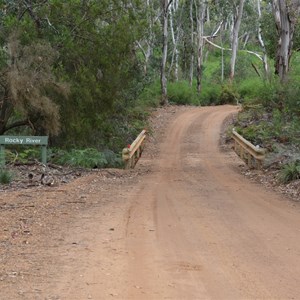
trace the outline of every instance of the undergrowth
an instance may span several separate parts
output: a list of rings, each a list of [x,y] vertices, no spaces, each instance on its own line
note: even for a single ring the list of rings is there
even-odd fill
[[[280,173],[280,178],[283,183],[288,183],[294,180],[300,179],[300,160],[296,160],[296,161],[286,164],[282,169]]]
[[[4,168],[1,168],[0,171],[0,184],[5,185],[3,184],[8,184],[12,181],[13,177],[13,174],[8,170]]]
[[[168,85],[168,96],[169,102],[174,104],[181,105],[196,105],[196,106],[200,104],[200,100],[198,95],[197,94],[196,90],[195,90],[191,87],[187,81],[180,81],[178,82],[170,82]]]
[[[87,148],[85,149],[73,149],[69,151],[61,150],[52,150],[52,156],[51,161],[58,164],[62,165],[66,165],[74,167],[93,168],[119,167],[123,164],[120,156],[109,150],[101,152],[94,148]]]
[[[299,148],[300,148],[300,101],[297,99],[300,92],[300,88],[295,88],[297,92],[293,91],[289,85],[281,85],[267,84],[262,88],[261,86],[261,94],[260,98],[255,97],[252,101],[248,100],[243,107],[243,111],[239,114],[236,125],[237,131],[243,135],[247,139],[254,143],[262,144],[266,146],[275,142],[286,144],[292,144]]]

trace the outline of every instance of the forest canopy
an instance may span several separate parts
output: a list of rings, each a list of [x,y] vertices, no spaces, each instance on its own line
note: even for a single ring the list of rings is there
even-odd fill
[[[84,147],[89,146],[116,151],[121,144],[129,140],[142,128],[147,106],[169,103],[205,105],[239,101],[251,97],[257,98],[251,86],[257,87],[265,84],[279,81],[282,86],[292,78],[299,78],[296,61],[300,43],[299,19],[300,7],[298,1],[274,0],[270,1],[256,0],[149,0],[145,1],[135,0],[67,0],[20,0],[16,1],[0,0],[0,134],[13,134],[50,135],[52,145],[60,147]]]

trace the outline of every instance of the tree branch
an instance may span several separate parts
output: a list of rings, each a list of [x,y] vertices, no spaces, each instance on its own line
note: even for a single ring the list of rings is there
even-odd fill
[[[174,0],[170,0],[168,3],[167,7],[166,8],[166,12],[167,12],[169,8],[173,1]]]
[[[146,59],[146,53],[144,49],[140,43],[139,41],[136,41],[137,46],[139,47],[143,54]]]
[[[225,48],[218,45],[210,41],[209,41],[207,37],[203,37],[204,40],[213,46],[219,49],[226,51],[232,51],[232,49],[230,48]],[[256,56],[257,57],[262,61],[263,61],[263,59],[261,55],[255,52],[248,50],[240,50],[238,51],[242,51]]]
[[[26,126],[26,125],[31,127],[30,124],[29,120],[27,119],[25,120],[17,121],[5,127],[4,128],[2,133],[3,133],[9,130],[17,127]]]
[[[221,21],[219,25],[212,35],[214,37],[215,35],[216,37],[221,28],[223,24],[223,21]]]

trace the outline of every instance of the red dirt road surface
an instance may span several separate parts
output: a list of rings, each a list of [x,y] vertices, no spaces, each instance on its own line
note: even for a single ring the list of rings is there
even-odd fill
[[[80,204],[72,217],[56,215],[50,224],[57,222],[56,232],[45,231],[44,238],[34,244],[36,249],[26,250],[27,256],[17,256],[22,269],[15,264],[15,274],[11,268],[5,272],[16,276],[15,280],[4,276],[0,287],[0,299],[64,299],[68,300],[101,299],[300,299],[300,212],[299,205],[248,180],[238,172],[239,160],[232,151],[221,150],[219,144],[221,128],[225,118],[237,112],[234,106],[189,108],[175,113],[160,139],[158,156],[146,150],[130,179],[110,178],[103,189],[103,177],[96,173],[79,179],[58,189],[55,195],[65,202],[79,198],[90,204],[82,210]],[[42,201],[49,191],[29,192]],[[25,264],[34,258],[30,267]],[[11,193],[11,197],[18,197],[16,193]],[[121,177],[128,173],[124,170]]]

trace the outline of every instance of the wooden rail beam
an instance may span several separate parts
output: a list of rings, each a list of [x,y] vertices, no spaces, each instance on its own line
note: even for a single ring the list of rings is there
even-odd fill
[[[123,149],[122,154],[122,158],[124,162],[125,166],[125,170],[126,169],[134,168],[137,162],[141,156],[143,149],[144,143],[146,136],[146,130],[143,130],[137,137],[129,147]]]
[[[261,169],[264,161],[265,157],[266,150],[257,146],[255,146],[252,144],[247,140],[240,135],[233,129],[232,134],[235,143],[234,145],[234,149],[236,153],[240,156],[240,158],[244,160],[250,168]]]

